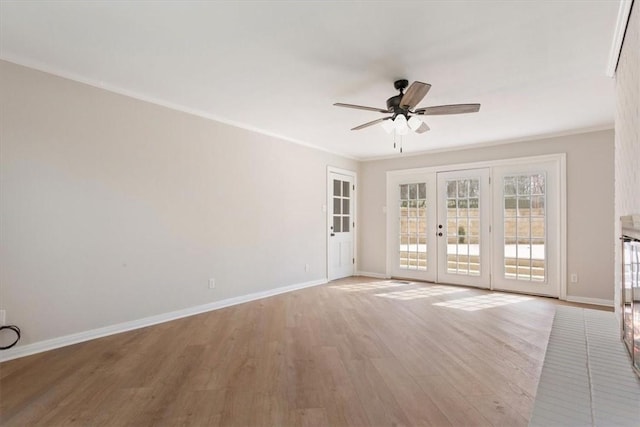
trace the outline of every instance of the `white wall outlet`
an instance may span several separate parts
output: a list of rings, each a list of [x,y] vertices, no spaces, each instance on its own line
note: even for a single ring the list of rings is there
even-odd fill
[[[309,272],[310,268],[309,264],[305,264],[305,272]]]
[[[209,289],[214,289],[215,287],[215,280],[214,278],[210,278],[208,282],[208,285]]]
[[[572,273],[570,279],[572,284],[573,283],[578,283],[578,274],[576,273]]]
[[[6,325],[6,310],[0,310],[0,326],[2,326]]]

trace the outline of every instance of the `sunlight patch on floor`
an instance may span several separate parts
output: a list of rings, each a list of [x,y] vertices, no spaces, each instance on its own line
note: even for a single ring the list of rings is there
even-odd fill
[[[496,294],[481,295],[442,302],[432,304],[433,305],[469,311],[474,311],[517,303],[533,299],[531,297],[515,295],[494,293]]]
[[[387,289],[394,288],[411,284],[410,282],[386,281],[379,281],[375,282],[353,284],[337,285],[331,286],[331,288],[342,290],[350,292],[363,291],[370,290]]]
[[[441,295],[460,292],[469,291],[465,288],[448,286],[434,285],[435,286],[424,287],[392,292],[376,294],[374,295],[376,296],[400,300],[408,300],[431,297]]]

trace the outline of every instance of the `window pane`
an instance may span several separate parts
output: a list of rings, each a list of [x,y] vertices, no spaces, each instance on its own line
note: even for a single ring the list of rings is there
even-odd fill
[[[528,176],[519,176],[517,179],[517,194],[520,195],[530,195],[530,177]]]
[[[350,214],[350,199],[343,199],[342,202],[342,213],[345,214]]]
[[[350,218],[349,216],[345,216],[344,218],[343,216],[343,221],[342,232],[349,232],[350,228]]]
[[[531,194],[536,195],[540,195],[545,194],[545,176],[541,174],[536,174],[538,175],[532,175],[531,180]]]
[[[544,218],[533,218],[535,219],[531,219],[531,223],[532,237],[535,238],[543,238],[546,236],[545,231],[545,222]]]
[[[457,181],[447,181],[447,197],[450,198],[455,198],[457,195]]]
[[[350,197],[350,183],[347,181],[343,181],[342,184],[343,188],[342,189],[342,196],[345,197]]]
[[[341,181],[339,180],[333,180],[333,195],[336,196],[341,196]]]
[[[334,198],[333,201],[333,214],[340,214],[341,212],[341,199],[339,198]]]
[[[516,193],[516,186],[515,179],[512,177],[507,177],[509,178],[504,178],[504,195],[506,196],[515,195]]]
[[[469,185],[469,180],[459,180],[458,183],[458,198],[467,198],[469,193],[468,189]]]
[[[478,198],[479,196],[479,180],[475,179],[471,180],[469,190],[469,197],[474,198]]]
[[[333,232],[341,232],[341,217],[339,216],[334,216],[333,219]]]
[[[401,200],[405,200],[408,199],[408,185],[404,184],[402,185],[400,185],[400,198]]]
[[[421,183],[419,184],[418,185],[418,198],[421,199],[426,199],[426,185],[425,183]]]
[[[410,184],[409,187],[409,198],[412,199],[416,199],[417,197],[417,185],[415,184]]]

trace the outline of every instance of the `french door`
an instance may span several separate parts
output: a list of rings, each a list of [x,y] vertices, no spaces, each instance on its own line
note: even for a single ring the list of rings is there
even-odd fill
[[[389,199],[395,201],[390,217],[395,217],[389,224],[395,247],[392,256],[390,268],[392,276],[413,279],[485,287],[489,287],[489,228],[483,224],[489,217],[490,202],[487,196],[489,175],[488,168],[461,171],[409,174],[396,178],[390,188]]]
[[[387,179],[387,275],[395,277],[559,297],[564,279],[561,272],[562,248],[562,225],[561,172],[565,158],[560,155],[548,160],[535,161],[530,159],[507,161],[486,167],[455,170],[430,170],[389,172]]]
[[[437,173],[438,191],[437,195],[438,207],[438,281],[448,283],[489,288],[490,284],[490,239],[489,235],[490,211],[489,168]]]
[[[560,293],[561,273],[560,269],[561,245],[561,222],[560,171],[556,162],[550,161],[530,164],[497,166],[493,169],[494,183],[493,217],[494,227],[493,243],[495,255],[493,259],[493,285],[496,289],[559,297]]]

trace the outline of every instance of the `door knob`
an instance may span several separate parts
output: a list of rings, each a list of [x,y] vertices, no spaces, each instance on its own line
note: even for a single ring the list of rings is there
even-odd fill
[[[441,224],[439,224],[438,228],[441,229],[443,228],[443,225]]]
[[[331,238],[332,237],[336,235],[333,233],[330,234]]]
[[[439,231],[438,236],[442,237],[444,235],[442,234],[444,233],[440,232]]]

